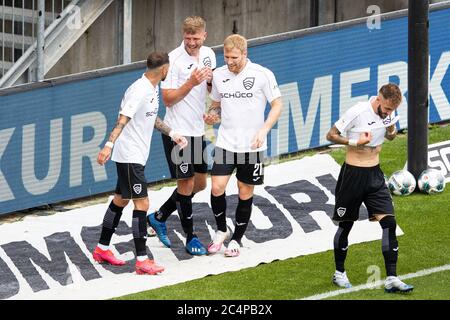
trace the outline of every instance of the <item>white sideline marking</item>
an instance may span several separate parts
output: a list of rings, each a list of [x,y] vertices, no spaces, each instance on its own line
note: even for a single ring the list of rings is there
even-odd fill
[[[384,285],[384,280],[380,280],[369,284],[365,284],[350,288],[337,290],[315,295],[300,299],[301,300],[319,300],[339,295],[347,293],[354,292],[366,289],[372,289],[376,287]],[[450,269],[450,264],[443,265],[443,266],[422,270],[415,273],[410,273],[399,277],[399,279],[403,280],[428,275],[433,273],[445,271]]]

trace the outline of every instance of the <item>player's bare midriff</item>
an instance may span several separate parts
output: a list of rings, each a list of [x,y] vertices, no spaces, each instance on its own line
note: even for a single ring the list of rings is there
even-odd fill
[[[350,165],[362,167],[371,167],[375,166],[379,164],[379,154],[381,150],[381,145],[375,147],[361,146],[356,147],[352,146],[347,146],[346,163]]]

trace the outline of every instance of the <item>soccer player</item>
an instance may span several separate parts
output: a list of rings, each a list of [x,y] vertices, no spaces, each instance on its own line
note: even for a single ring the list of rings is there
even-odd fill
[[[244,234],[251,216],[254,186],[262,184],[264,179],[263,164],[263,152],[267,149],[266,136],[277,121],[281,113],[282,107],[281,94],[274,75],[269,69],[250,61],[247,57],[247,41],[243,36],[235,34],[227,37],[224,41],[224,55],[225,65],[214,71],[211,95],[212,103],[205,117],[205,123],[210,124],[220,122],[215,151],[214,162],[211,173],[212,178],[211,205],[217,223],[217,232],[208,247],[208,252],[212,254],[219,251],[224,241],[228,239],[230,235],[226,225],[226,201],[225,190],[232,173],[236,169],[237,184],[239,191],[238,205],[236,211],[236,220],[234,232],[225,251],[225,257],[237,257],[240,253],[241,240]],[[270,111],[265,121],[265,109],[268,101],[270,105]]]
[[[97,162],[102,166],[111,158],[116,164],[118,179],[114,197],[109,206],[104,217],[100,239],[93,253],[93,258],[98,262],[105,262],[115,265],[125,265],[124,261],[117,259],[109,249],[110,241],[119,223],[124,207],[132,200],[134,204],[132,223],[132,229],[137,258],[135,267],[138,274],[154,274],[164,271],[163,267],[156,264],[148,258],[146,250],[146,240],[147,236],[146,217],[149,206],[144,170],[149,154],[152,135],[154,126],[164,134],[169,134],[176,143],[183,147],[188,143],[185,138],[172,130],[157,117],[159,102],[158,83],[166,77],[169,67],[169,57],[167,53],[153,52],[147,58],[147,71],[127,89],[122,100],[117,122],[111,133],[108,141],[98,155]]]
[[[174,143],[166,134],[162,136],[166,157],[172,178],[177,178],[177,187],[164,204],[155,212],[148,215],[148,223],[156,232],[159,239],[166,247],[170,247],[171,243],[167,234],[166,221],[173,212],[177,209],[182,227],[186,235],[186,241],[185,250],[192,255],[203,255],[207,253],[205,248],[194,232],[194,227],[192,209],[192,199],[194,194],[206,188],[207,163],[202,155],[206,146],[204,138],[205,133],[203,116],[206,105],[206,98],[211,86],[212,71],[216,66],[216,57],[212,49],[203,45],[207,37],[205,20],[197,16],[190,16],[185,19],[182,27],[183,39],[181,45],[169,53],[170,61],[170,68],[167,78],[161,84],[162,97],[166,110],[164,121],[175,130],[187,138],[188,146],[179,154],[173,151]]]
[[[378,221],[382,229],[382,251],[384,258],[387,277],[385,281],[385,292],[408,292],[413,290],[413,286],[405,284],[397,277],[396,270],[398,255],[398,242],[396,236],[396,222],[391,195],[385,183],[384,175],[379,164],[379,155],[384,138],[391,140],[395,138],[397,133],[395,125],[396,119],[391,116],[401,103],[402,97],[401,91],[397,85],[390,83],[380,88],[377,96],[370,98],[368,102],[359,102],[348,110],[334,125],[327,134],[326,138],[333,143],[347,145],[345,161],[341,168],[335,192],[336,199],[333,220],[340,222],[334,238],[334,252],[336,269],[332,282],[341,287],[350,288],[351,284],[345,271],[344,264],[348,250],[348,236],[354,222],[359,219],[359,209],[363,201],[367,208],[370,221]]]

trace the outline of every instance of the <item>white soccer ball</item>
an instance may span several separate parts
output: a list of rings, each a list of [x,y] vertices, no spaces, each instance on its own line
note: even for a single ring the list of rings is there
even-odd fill
[[[435,169],[425,169],[421,174],[418,179],[418,186],[421,191],[430,194],[440,193],[444,191],[445,187],[445,178],[443,174],[439,170]]]
[[[395,195],[399,195],[406,196],[411,194],[415,189],[416,185],[416,181],[413,175],[409,171],[405,170],[401,170],[394,172],[391,176],[388,181],[388,187],[391,193]]]

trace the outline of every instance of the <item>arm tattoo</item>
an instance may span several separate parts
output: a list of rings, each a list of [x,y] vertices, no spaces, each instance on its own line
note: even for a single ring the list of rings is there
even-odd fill
[[[216,106],[215,106],[212,104],[208,109],[208,114],[217,115],[220,119],[221,115],[221,107],[220,105]]]
[[[123,129],[129,121],[131,119],[122,115],[117,122],[115,126],[112,131],[108,140],[109,141],[114,143],[121,133]]]
[[[119,122],[117,122],[115,128],[118,129],[123,130],[123,129],[125,126],[126,125]]]
[[[114,133],[114,130],[110,135],[109,139],[107,140],[114,143],[118,136],[118,135]]]
[[[168,126],[157,116],[156,118],[154,127],[163,134],[168,135],[170,134],[171,128]]]
[[[348,144],[348,139],[344,137],[342,137],[340,131],[334,126],[333,126],[327,135],[327,140],[337,144],[341,144],[345,145]]]

